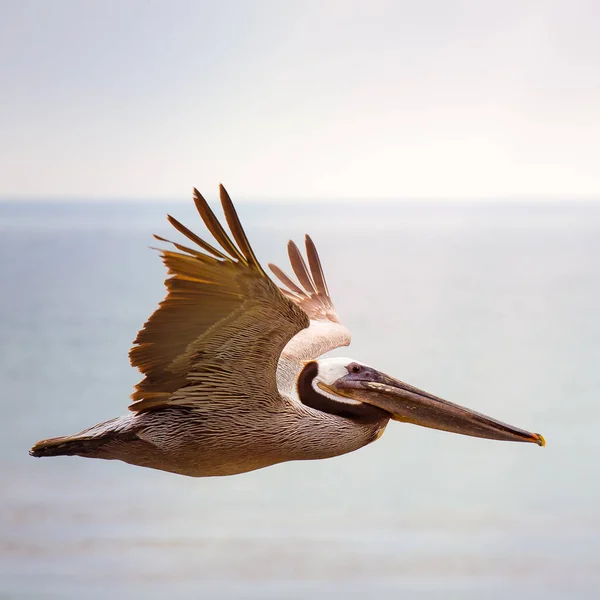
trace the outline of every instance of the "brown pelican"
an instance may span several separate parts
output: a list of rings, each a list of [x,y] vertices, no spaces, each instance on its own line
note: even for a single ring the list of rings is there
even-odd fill
[[[168,270],[167,295],[137,335],[129,359],[145,376],[133,392],[130,414],[101,423],[74,435],[42,440],[31,449],[32,456],[74,455],[115,460],[190,476],[210,476],[238,474],[286,461],[329,458],[356,450],[380,438],[390,419],[476,437],[546,445],[542,436],[509,425],[444,400],[349,358],[318,358],[327,351],[350,344],[350,332],[339,321],[329,293],[321,263],[312,239],[306,235],[306,261],[293,241],[288,244],[290,262],[298,283],[274,265],[268,265],[284,287],[278,287],[267,275],[254,255],[227,191],[221,185],[219,194],[231,238],[199,192],[194,190],[195,207],[220,248],[210,245],[170,215],[168,221],[196,247],[190,247],[155,236],[162,242],[170,243],[175,249],[161,250],[162,259]]]

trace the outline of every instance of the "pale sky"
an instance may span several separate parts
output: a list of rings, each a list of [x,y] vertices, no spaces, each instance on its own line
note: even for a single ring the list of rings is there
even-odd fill
[[[303,1],[0,0],[0,197],[189,197],[192,185],[213,194],[221,181],[235,197],[275,198],[346,197],[418,197],[600,196],[600,0],[517,0]]]

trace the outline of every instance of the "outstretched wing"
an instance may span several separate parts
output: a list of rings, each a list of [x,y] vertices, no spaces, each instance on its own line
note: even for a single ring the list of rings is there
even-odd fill
[[[216,249],[169,215],[170,224],[197,246],[192,248],[171,241],[176,250],[161,250],[161,256],[170,276],[166,281],[167,295],[136,337],[130,356],[131,363],[145,375],[133,394],[130,409],[137,412],[157,409],[173,405],[193,405],[205,399],[244,401],[278,399],[276,375],[278,360],[284,347],[297,333],[309,326],[309,318],[299,303],[285,296],[268,277],[259,264],[248,242],[230,198],[224,187],[220,186],[221,203],[233,240],[229,236],[199,192],[194,190],[195,205],[206,226],[222,249]]]

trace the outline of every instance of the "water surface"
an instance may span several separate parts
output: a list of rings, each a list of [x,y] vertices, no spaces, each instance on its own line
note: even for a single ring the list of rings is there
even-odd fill
[[[168,210],[191,226],[198,222],[190,204],[97,203],[93,204],[7,203],[0,205],[0,376],[2,380],[0,443],[0,598],[163,598],[356,598],[595,598],[600,591],[600,310],[600,206],[591,204],[341,203],[245,204],[238,208],[260,260],[285,264],[285,241],[310,231],[319,248],[339,314],[355,335],[352,347],[341,352],[451,400],[545,435],[548,447],[477,440],[392,422],[382,440],[356,453],[326,461],[286,464],[231,478],[191,479],[117,463],[71,458],[35,460],[26,451],[39,438],[70,433],[124,412],[139,374],[128,366],[127,351],[137,330],[163,296],[163,267],[152,249],[152,232],[174,237],[163,217]]]

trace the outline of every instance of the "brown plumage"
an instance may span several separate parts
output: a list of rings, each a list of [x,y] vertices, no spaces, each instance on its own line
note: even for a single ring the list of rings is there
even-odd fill
[[[328,290],[320,259],[311,237],[305,236],[307,263],[295,243],[288,243],[289,259],[298,284],[275,265],[268,265],[283,285],[280,289],[266,274],[254,254],[227,191],[220,186],[220,198],[230,236],[199,192],[194,189],[194,204],[220,249],[207,242],[169,215],[169,223],[196,247],[191,247],[156,236],[158,240],[172,244],[174,249],[163,249],[160,254],[168,272],[167,295],[136,336],[130,355],[131,362],[145,377],[136,385],[128,415],[105,421],[78,434],[39,441],[29,452],[34,456],[76,455],[94,458],[117,459],[133,464],[193,476],[230,475],[286,461],[333,457],[359,448],[379,438],[390,418],[477,436],[541,443],[541,436],[518,430],[450,404],[349,359],[318,359],[323,353],[351,342],[348,330],[340,324]],[[421,404],[424,412],[420,423],[417,410]]]
[[[130,409],[139,412],[175,405],[192,405],[219,386],[235,396],[245,395],[259,383],[263,394],[275,397],[277,393],[275,380],[277,362],[283,348],[296,333],[310,324],[306,313],[282,294],[262,270],[246,238],[232,203],[225,189],[221,185],[221,199],[225,216],[239,249],[233,243],[202,196],[194,189],[194,199],[199,212],[211,233],[229,256],[225,256],[179,223],[177,229],[206,252],[177,247],[181,252],[162,250],[162,257],[170,276],[166,282],[167,296],[139,333],[130,352],[131,363],[142,371],[145,377],[136,387]],[[265,364],[264,377],[256,381],[256,362]]]

